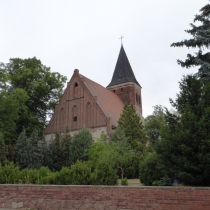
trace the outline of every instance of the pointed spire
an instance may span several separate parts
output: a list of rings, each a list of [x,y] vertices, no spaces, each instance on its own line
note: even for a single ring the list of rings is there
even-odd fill
[[[107,87],[108,87],[120,84],[129,82],[133,82],[139,86],[141,87],[137,80],[136,79],[130,64],[124,49],[122,44],[121,47],[120,51],[116,65],[112,79],[110,83]]]

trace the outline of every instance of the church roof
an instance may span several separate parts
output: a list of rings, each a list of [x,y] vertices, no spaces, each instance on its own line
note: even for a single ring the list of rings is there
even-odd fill
[[[99,84],[95,82],[80,74],[81,78],[83,78],[84,83],[89,90],[92,95],[93,96],[97,97],[97,102],[102,111],[106,116],[111,118],[112,125],[114,125],[115,127],[119,124],[117,122],[119,119],[120,115],[122,112],[124,105],[123,103],[117,95],[111,91],[105,88]]]
[[[123,45],[121,45],[121,47],[120,51],[116,65],[112,79],[110,83],[107,87],[108,87],[124,83],[131,82],[135,83],[136,84],[141,87],[137,80],[136,79],[130,64],[124,49]]]

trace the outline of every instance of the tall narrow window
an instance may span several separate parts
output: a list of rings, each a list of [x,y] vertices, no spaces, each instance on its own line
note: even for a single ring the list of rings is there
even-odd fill
[[[74,83],[74,98],[78,98],[78,83]]]
[[[77,117],[78,111],[76,104],[74,107],[73,105],[72,112],[72,129],[75,130],[77,129],[78,115]]]
[[[139,104],[141,104],[141,98],[139,94]]]
[[[138,96],[136,92],[136,101],[138,104]]]

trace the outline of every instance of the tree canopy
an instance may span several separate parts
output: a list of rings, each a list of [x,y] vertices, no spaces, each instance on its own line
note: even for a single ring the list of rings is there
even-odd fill
[[[172,178],[176,173],[181,183],[189,185],[210,185],[209,172],[210,174],[210,133],[209,135],[210,126],[209,122],[210,116],[210,83],[203,85],[203,82],[194,75],[188,75],[183,78],[180,83],[180,92],[175,101],[171,100],[171,105],[179,111],[180,116],[175,115],[166,110],[166,121],[157,150],[158,153],[163,159],[169,174]]]
[[[144,121],[145,125],[145,129],[146,133],[149,138],[150,143],[152,143],[154,145],[159,139],[160,141],[161,136],[160,135],[161,129],[164,124],[165,120],[164,115],[164,109],[161,105],[157,105],[153,107],[154,109],[152,115],[147,116]]]
[[[51,72],[49,67],[47,67],[41,63],[42,62],[35,57],[26,59],[14,58],[10,59],[9,63],[3,64],[1,62],[0,69],[0,98],[1,102],[0,107],[0,129],[3,132],[6,142],[15,142],[15,141],[22,130],[25,126],[27,134],[31,134],[35,128],[40,131],[42,131],[47,121],[47,117],[51,114],[59,100],[63,92],[63,86],[67,78],[56,72]]]
[[[195,15],[194,22],[198,22],[201,23],[197,25],[190,23],[191,28],[190,30],[186,30],[186,32],[192,36],[192,38],[187,40],[184,40],[180,42],[172,43],[172,45],[170,46],[177,47],[181,47],[185,46],[189,48],[198,48],[198,52],[194,55],[190,54],[187,55],[187,59],[185,61],[179,60],[176,62],[183,67],[189,68],[194,66],[198,66],[199,68],[198,75],[203,79],[206,81],[210,81],[210,52],[206,52],[205,50],[209,48],[210,44],[210,29],[209,31],[210,25],[210,6],[208,3],[207,5],[203,7],[200,9],[200,13],[199,15]]]
[[[140,118],[136,112],[135,108],[133,104],[129,104],[125,103],[123,111],[118,121],[118,123],[122,130],[124,131],[125,135],[128,139],[128,141],[132,147],[132,148],[136,149],[136,146],[140,143],[145,143],[145,132]]]

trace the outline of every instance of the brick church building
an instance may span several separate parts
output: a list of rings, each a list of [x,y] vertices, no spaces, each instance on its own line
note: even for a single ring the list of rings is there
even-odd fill
[[[99,138],[102,132],[103,132],[109,135],[112,130],[116,128],[118,124],[118,120],[123,109],[124,103],[133,103],[138,114],[142,117],[142,110],[141,87],[136,79],[122,44],[112,79],[110,83],[106,88],[84,76],[76,69],[67,85],[63,95],[58,105],[56,105],[54,113],[49,123],[44,131],[45,136],[47,140],[54,137],[55,133],[59,132],[60,133],[64,132],[67,126],[69,127],[72,135],[76,132],[84,127],[89,128],[94,138]]]

